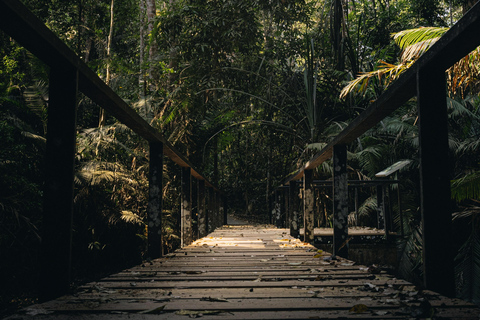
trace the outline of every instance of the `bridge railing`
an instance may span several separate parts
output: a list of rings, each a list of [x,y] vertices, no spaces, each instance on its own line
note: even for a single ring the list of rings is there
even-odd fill
[[[68,291],[71,279],[71,242],[72,234],[74,163],[76,132],[77,92],[81,92],[111,114],[141,137],[149,142],[150,149],[149,178],[149,201],[147,209],[148,221],[148,254],[151,259],[162,256],[162,201],[163,157],[167,156],[182,168],[181,223],[181,245],[188,245],[194,238],[201,237],[226,222],[224,199],[218,188],[210,182],[179,152],[171,145],[163,135],[151,126],[109,87],[64,43],[18,0],[0,0],[0,28],[50,67],[48,121],[47,134],[45,186],[41,262],[41,280],[39,284],[43,300],[58,296]],[[197,198],[198,233],[193,234],[192,220],[192,197]],[[196,195],[192,195],[192,178],[197,180]]]
[[[295,204],[298,200],[298,182],[301,181],[304,190],[303,199],[303,220],[305,241],[313,242],[314,193],[313,170],[325,161],[333,158],[333,196],[334,236],[333,255],[348,256],[346,243],[348,234],[348,186],[346,166],[347,162],[346,146],[412,98],[416,96],[419,121],[419,140],[421,207],[423,242],[423,279],[425,287],[449,296],[454,295],[454,282],[453,253],[451,249],[451,238],[452,230],[451,223],[450,184],[448,156],[448,127],[447,123],[446,70],[480,45],[480,3],[478,2],[462,18],[388,88],[383,94],[355,119],[322,150],[318,153],[299,170],[286,179],[285,184],[290,186],[290,203]],[[299,214],[291,213],[290,217],[295,217]],[[287,209],[292,213],[293,208]]]

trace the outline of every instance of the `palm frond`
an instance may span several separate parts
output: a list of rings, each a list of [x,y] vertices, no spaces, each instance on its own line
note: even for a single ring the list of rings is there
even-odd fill
[[[468,199],[473,199],[480,200],[480,169],[479,171],[475,171],[471,173],[467,174],[461,178],[452,181],[451,189],[452,193],[452,198],[459,202]]]
[[[478,304],[480,303],[480,236],[475,227],[469,237],[459,250],[455,260],[456,264],[455,268],[457,297],[471,301]],[[471,222],[474,223],[475,219]]]
[[[376,216],[377,212],[377,204],[376,197],[372,196],[368,198],[359,206],[358,211],[359,219],[361,223],[359,224],[363,225],[367,225],[368,227],[369,222],[373,220],[372,216]]]
[[[353,80],[348,83],[342,90],[340,94],[341,99],[345,98],[349,93],[355,92],[365,94],[372,79],[378,79],[382,85],[387,86],[396,79],[406,70],[413,64],[413,61],[408,61],[401,63],[397,65],[388,63],[384,61],[380,61],[379,66],[376,70],[369,72],[363,73]]]
[[[418,58],[435,44],[440,37],[429,39],[415,43],[407,47],[402,51],[401,58],[402,63],[406,63],[409,61],[418,59]]]
[[[393,39],[402,51],[401,62],[397,65],[388,63],[384,61],[380,61],[380,65],[376,70],[359,75],[357,78],[349,82],[342,90],[340,94],[341,99],[345,98],[350,93],[355,92],[355,87],[357,93],[365,94],[371,79],[377,78],[384,87],[389,85],[405,71],[446,32],[448,28],[427,27],[405,30],[399,32],[393,35]]]
[[[395,42],[401,50],[405,50],[406,48],[423,41],[439,38],[448,31],[448,28],[440,27],[422,27],[418,28],[403,30],[397,33],[393,34],[393,38]]]

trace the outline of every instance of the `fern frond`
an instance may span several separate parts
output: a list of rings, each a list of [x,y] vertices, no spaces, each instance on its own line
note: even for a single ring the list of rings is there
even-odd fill
[[[145,224],[141,218],[141,217],[131,211],[125,210],[121,212],[121,220],[122,220],[128,223],[136,224],[144,226]]]

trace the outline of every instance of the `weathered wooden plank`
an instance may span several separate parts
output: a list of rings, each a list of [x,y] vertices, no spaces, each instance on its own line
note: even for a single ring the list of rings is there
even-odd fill
[[[127,319],[134,320],[146,320],[161,319],[184,320],[190,317],[200,317],[207,320],[213,319],[214,320],[223,319],[227,320],[246,319],[252,320],[275,319],[402,319],[415,318],[416,313],[422,309],[409,309],[406,307],[400,310],[368,310],[362,313],[357,313],[346,310],[322,310],[320,314],[318,310],[274,311],[246,311],[224,312],[220,311],[209,314],[186,309],[178,312],[165,312],[157,314],[147,314],[115,312],[110,314],[106,313],[101,314],[81,313],[69,314],[67,318],[78,320],[123,320]],[[477,315],[470,309],[457,309],[435,308],[437,317],[447,319],[467,319],[474,320],[478,319]],[[30,308],[30,312],[37,315],[33,316],[29,315],[21,315],[13,319],[20,320],[40,319],[43,320],[64,320],[66,315],[61,313],[42,315],[37,314],[46,310]]]
[[[181,310],[220,310],[229,312],[240,311],[274,311],[315,310],[319,311],[336,310],[351,310],[354,306],[362,304],[367,310],[398,310],[407,303],[412,308],[422,307],[422,301],[428,301],[429,305],[427,310],[439,307],[445,308],[452,307],[456,309],[460,307],[475,309],[472,304],[465,303],[453,304],[448,305],[442,300],[428,299],[428,297],[407,297],[397,298],[391,297],[361,298],[349,297],[340,299],[319,297],[285,298],[239,299],[228,299],[205,296],[199,299],[178,299],[174,297],[167,299],[163,298],[141,301],[134,299],[128,301],[115,299],[75,299],[67,301],[57,300],[43,304],[43,308],[57,312],[88,311],[94,310],[98,312],[118,311],[131,312],[143,312],[160,308],[164,312],[169,312]]]
[[[400,279],[364,280],[326,280],[322,281],[306,280],[263,281],[260,276],[257,281],[242,281],[238,280],[230,281],[225,280],[211,281],[189,281],[188,283],[181,281],[134,282],[104,281],[86,286],[82,286],[81,289],[88,289],[89,287],[99,285],[105,288],[126,289],[137,288],[146,289],[151,288],[155,289],[178,288],[257,288],[261,287],[265,288],[272,287],[288,288],[295,287],[313,288],[330,287],[362,287],[367,283],[377,286],[395,286],[410,285],[410,283]]]

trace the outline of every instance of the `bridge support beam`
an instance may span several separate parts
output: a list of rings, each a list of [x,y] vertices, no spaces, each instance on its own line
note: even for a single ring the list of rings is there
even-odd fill
[[[71,261],[74,179],[74,159],[76,147],[76,120],[78,75],[77,70],[68,68],[59,67],[50,69],[49,97],[47,139],[45,163],[46,163],[44,198],[44,211],[42,231],[40,293],[42,300],[48,300],[64,294],[69,290],[71,278]]]
[[[313,243],[314,239],[314,205],[315,201],[314,197],[313,174],[313,170],[307,168],[304,172],[303,185],[304,183],[304,199],[303,203],[304,209],[304,242]]]
[[[454,278],[453,253],[451,241],[452,227],[449,161],[448,132],[445,74],[444,70],[435,70],[431,69],[420,69],[417,73],[417,101],[419,121],[420,161],[420,171],[421,207],[423,234],[423,263],[424,284],[426,288],[448,296],[454,296]]]
[[[289,192],[289,208],[288,206],[289,214],[289,221],[290,235],[295,238],[299,238],[299,204],[298,189],[298,185],[297,181],[292,180],[289,184],[290,185]]]
[[[182,167],[181,184],[181,243],[181,247],[187,246],[192,243],[192,197],[191,188],[192,190],[191,181],[191,167]]]
[[[333,193],[333,201],[334,205],[333,210],[334,227],[333,229],[334,233],[333,242],[333,255],[348,258],[348,244],[347,240],[348,236],[348,187],[347,164],[347,152],[346,145],[335,145],[333,151],[333,186],[334,184]]]
[[[163,200],[162,196],[163,186],[163,143],[159,142],[150,142],[150,148],[149,155],[150,153],[149,170],[149,200],[147,208],[148,223],[147,221],[148,229],[148,254],[149,258],[154,259],[163,256],[162,233],[162,214]]]

